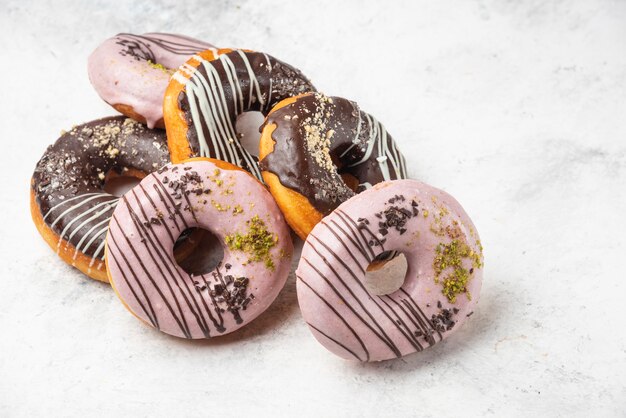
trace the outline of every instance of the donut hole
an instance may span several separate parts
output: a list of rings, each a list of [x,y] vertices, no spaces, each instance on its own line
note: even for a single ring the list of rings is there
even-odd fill
[[[191,275],[201,275],[209,273],[215,269],[224,258],[224,252],[220,241],[217,236],[210,231],[199,227],[193,227],[185,230],[181,233],[174,246],[174,252],[177,263],[185,272]]]
[[[249,111],[243,113],[237,117],[236,124],[236,130],[241,136],[240,141],[244,149],[256,157],[259,155],[260,127],[264,121],[264,117],[262,113],[258,111]]]
[[[356,192],[358,188],[359,184],[359,180],[353,175],[351,173],[343,172],[338,173],[340,174],[345,185],[349,188],[354,192]]]
[[[138,184],[144,176],[143,173],[132,170],[125,169],[120,172],[111,169],[105,176],[104,184],[103,188],[105,192],[115,196],[120,197],[133,188]]]
[[[408,265],[406,257],[403,253],[399,253],[390,260],[385,260],[387,255],[382,255],[378,257],[370,264],[366,270],[364,281],[364,286],[371,294],[380,296],[390,294],[398,290],[404,283],[407,275]]]

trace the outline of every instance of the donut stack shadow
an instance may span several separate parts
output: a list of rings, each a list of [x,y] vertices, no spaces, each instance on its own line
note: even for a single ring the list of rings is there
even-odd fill
[[[142,322],[169,335],[190,339],[211,338],[231,333],[251,322],[271,305],[288,279],[293,250],[290,228],[305,242],[296,271],[297,298],[302,315],[315,338],[331,352],[343,358],[360,361],[381,361],[421,351],[452,335],[471,316],[479,299],[483,268],[482,247],[478,233],[469,216],[451,195],[419,181],[408,179],[406,160],[385,126],[351,100],[321,94],[300,70],[265,53],[241,49],[222,49],[182,35],[155,33],[139,35],[123,33],[103,42],[88,59],[89,77],[100,97],[123,115],[104,118],[73,127],[48,148],[37,164],[31,182],[31,214],[40,235],[61,258],[95,280],[108,281],[125,307]],[[264,115],[257,157],[243,147],[236,126],[237,117],[250,110]],[[208,234],[224,255],[207,271],[194,271],[181,267],[193,257],[194,247]],[[120,197],[107,192],[106,184],[118,176],[135,177],[140,182]],[[373,281],[388,291],[375,294],[368,284]],[[395,285],[389,284],[395,274],[401,278]]]

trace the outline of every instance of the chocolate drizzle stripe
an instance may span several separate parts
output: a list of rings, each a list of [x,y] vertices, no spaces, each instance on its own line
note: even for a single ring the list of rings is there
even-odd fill
[[[190,203],[189,197],[185,194],[183,194],[183,197],[187,203],[187,206],[189,211],[195,222],[198,222],[198,220],[196,216],[195,211],[193,207],[191,201]]]
[[[431,321],[424,317],[420,314],[421,310],[417,311],[405,300],[402,300],[402,302],[409,310],[413,314],[413,318],[418,322],[419,326],[423,332],[423,334],[430,346],[434,345],[436,342],[433,336],[432,337],[434,327],[432,325]],[[441,334],[438,330],[439,335],[441,338]]]
[[[431,321],[424,313],[417,303],[406,290],[402,287],[399,290],[406,295],[407,299],[409,300],[413,307],[413,309],[419,314],[415,317],[420,319],[432,327],[432,325]],[[441,332],[435,329],[435,330],[438,334],[441,341],[443,338],[443,336]],[[433,345],[434,343],[434,339],[432,343]]]
[[[172,284],[177,288],[183,299],[187,307],[194,317],[198,326],[205,336],[207,336],[208,331],[191,304],[186,294],[178,281],[176,280],[163,255],[159,250],[159,242],[150,225],[146,228],[141,228],[142,222],[137,213],[132,210],[125,199],[127,205],[135,226],[140,232],[149,255],[154,265],[158,268],[160,275],[164,280],[170,290],[172,296],[175,300],[182,318],[185,319],[185,315],[179,303],[175,293]],[[148,232],[153,232],[155,242]],[[186,338],[191,338],[191,332],[187,326],[189,336]],[[165,267],[164,271],[161,266]]]
[[[205,298],[200,296],[200,299],[205,310],[210,320],[215,328],[218,332],[222,333],[226,330],[223,325],[224,322],[220,311],[214,298],[210,295],[210,291],[209,294],[210,298],[215,311],[215,313],[218,319],[214,317],[210,307],[208,305]],[[204,275],[200,275],[208,289],[209,288],[209,284],[204,277]]]
[[[370,257],[367,259],[370,264],[374,259],[376,255],[374,251],[369,244],[369,240],[364,236],[363,232],[355,222],[345,213],[337,208],[336,212],[339,217],[346,225],[352,233],[356,236],[361,238],[365,242],[364,247],[369,251]]]
[[[137,276],[134,270],[125,255],[113,248],[109,248],[110,260],[113,263],[117,265],[122,274],[123,279],[131,291],[135,299],[138,303],[154,328],[159,329],[158,319],[155,313],[149,298],[147,296],[145,289],[141,283],[137,278]],[[133,277],[134,281],[139,287],[142,293],[144,299],[150,311],[149,313],[144,303],[139,297],[136,291],[126,275],[124,270],[118,262],[119,256],[123,259],[126,266]],[[112,241],[116,248],[115,238],[111,237]],[[115,255],[116,251],[119,255]]]
[[[393,305],[397,306],[404,315],[414,326],[418,330],[422,331],[421,328],[412,316],[395,299],[388,295],[384,295],[379,298],[382,303],[392,312],[396,319],[395,324],[398,329],[416,351],[421,351],[424,349],[415,335],[402,317],[393,307],[393,306],[386,302],[385,299],[389,300]]]
[[[162,198],[163,205],[167,208],[168,212],[172,211],[177,214],[180,218],[185,228],[189,228],[189,224],[187,223],[185,218],[181,212],[178,205],[174,201],[162,182],[159,178],[155,176],[154,178],[156,182],[159,187],[163,192],[167,199],[168,199],[169,203]],[[160,192],[155,188],[159,195],[162,196],[161,192]],[[177,223],[176,226],[178,228]]]
[[[341,212],[337,210],[336,212],[339,220],[344,224],[348,231],[343,230],[343,227],[340,228],[347,238],[351,238],[352,235],[356,239],[357,243],[363,254],[365,254],[368,264],[372,261],[375,256],[374,252],[368,244],[367,240],[363,234],[356,227],[356,230],[353,230],[353,226],[346,220]],[[332,221],[333,224],[339,226],[338,223],[333,220]]]
[[[379,331],[384,338],[391,350],[397,355],[399,355],[399,351],[385,331],[384,329],[369,310],[367,308],[362,301],[348,285],[333,267],[331,263],[312,245],[311,247],[324,262],[332,272],[335,279],[340,282],[356,302],[362,310],[369,317],[373,324]],[[391,319],[387,313],[376,301],[365,288],[363,284],[349,267],[331,250],[324,244],[323,245],[326,250],[332,255],[335,260],[339,262],[350,275],[357,284],[360,289],[365,295],[365,300],[371,300],[391,321]],[[318,238],[316,242],[321,243],[321,242]],[[330,285],[333,288],[334,290],[334,286]]]
[[[365,270],[358,261],[354,255],[355,251],[351,249],[342,237],[332,228],[330,228],[328,224],[322,219],[321,223],[323,223],[327,228],[335,237],[341,244],[348,253],[352,259],[359,269],[362,274],[365,274]],[[359,254],[367,261],[368,259],[367,255],[364,253],[363,249],[359,247],[359,251],[355,252]],[[347,237],[352,243],[356,247],[358,247],[356,243],[351,237]],[[335,222],[331,220],[334,225],[338,227],[338,226]],[[314,236],[316,240],[318,238]]]
[[[175,208],[173,212],[172,208],[167,204],[165,198],[161,192],[160,188],[157,184],[153,184],[153,189],[157,194],[161,202],[166,209],[168,214],[168,219],[171,219],[173,221],[175,229],[177,230],[181,230],[181,227],[180,227],[176,218],[180,212],[176,212]],[[182,220],[182,215],[181,218]]]
[[[421,330],[425,334],[435,329],[431,326],[430,321],[424,322],[420,316],[419,312],[414,309],[409,302],[404,299],[397,300],[393,298],[388,295],[384,295],[389,299],[400,309],[416,328]]]
[[[175,313],[173,308],[169,301],[165,296],[161,288],[157,284],[136,252],[129,239],[125,233],[121,232],[121,234],[134,255],[134,259],[139,263],[144,273],[144,277],[148,278],[151,283],[170,313],[171,317],[175,320],[181,331],[186,338],[191,338],[187,323],[176,298],[174,298],[178,311],[181,315],[180,317]],[[114,213],[111,221],[116,223],[118,230],[121,230],[121,226]],[[113,233],[108,235],[116,247],[120,248],[115,242],[115,237]],[[173,295],[173,289],[168,285],[168,289],[171,295]],[[127,266],[130,269],[132,269],[130,262]],[[121,252],[119,253],[125,258],[124,254]],[[137,280],[139,282],[138,277]]]
[[[364,319],[327,277],[323,274],[306,258],[302,256],[301,261],[303,261],[316,272],[316,273],[329,287],[341,301],[363,325],[364,325],[384,344],[398,357],[401,355],[397,347],[384,332],[374,329],[374,325],[379,329],[379,325],[375,320],[373,325],[368,321]],[[368,316],[372,315],[366,311],[365,312]],[[359,303],[361,302],[355,298],[356,302]],[[337,278],[336,272],[334,277]]]
[[[179,42],[159,38],[156,34],[149,34],[139,35],[127,33],[120,33],[115,37],[118,41],[117,43],[125,47],[124,54],[129,55],[136,59],[150,60],[156,63],[153,48],[160,48],[173,54],[185,56],[191,55],[203,49],[216,49],[205,43],[179,35],[167,34],[162,34],[169,36],[174,37],[180,40]]]
[[[146,198],[150,203],[155,212],[158,212],[158,208],[157,206],[142,184],[141,183],[135,188],[131,190],[136,199],[140,208],[141,208],[143,214],[146,219],[146,222],[150,223],[153,219],[147,219],[142,207],[141,202],[136,194],[135,189],[140,188]],[[177,237],[173,235],[169,227],[166,227],[165,229],[169,237],[172,244],[176,242]],[[151,226],[149,229],[151,230]]]
[[[404,299],[400,299],[400,303],[395,299],[386,295],[391,300],[395,303],[416,328],[421,332],[420,336],[426,336],[426,340],[431,346],[434,344],[429,337],[431,336],[434,329],[430,321],[424,322],[420,316],[410,304]],[[423,349],[421,345],[420,343],[420,349]],[[410,333],[410,329],[406,328]]]
[[[148,236],[147,232],[142,226],[141,221],[136,213],[132,209],[126,198],[123,198],[134,225],[140,236],[144,241],[147,252],[153,265],[156,266],[160,277],[166,278],[166,272],[163,270],[154,253],[156,252],[153,248],[154,246],[146,242],[151,241],[151,237]],[[185,326],[185,334],[186,338],[191,338],[191,333],[188,322],[181,305],[170,280],[165,279],[164,281],[171,297],[174,301],[181,319],[182,324]],[[143,261],[139,260],[139,257],[134,247],[132,249],[136,259],[140,262],[142,266],[144,265]],[[158,287],[156,281],[154,281],[153,286]],[[130,240],[126,243],[131,246]],[[146,269],[146,274],[150,274],[147,271]]]
[[[212,303],[215,308],[215,313],[217,318],[214,322],[217,330],[223,333],[225,330],[224,321],[221,310],[218,308],[218,304],[213,294],[209,291],[209,297]],[[205,286],[209,289],[210,282],[206,278],[204,274],[199,275],[202,279]],[[221,281],[221,274],[219,274],[219,269],[215,269],[218,273],[219,280]]]
[[[135,221],[136,228],[141,231],[146,248],[151,254],[156,254],[158,261],[152,256],[153,261],[155,265],[159,265],[159,261],[166,270],[167,274],[159,267],[162,276],[166,281],[174,284],[178,289],[184,300],[187,305],[188,310],[194,317],[198,326],[206,338],[210,336],[208,326],[203,316],[199,314],[201,310],[194,296],[189,287],[178,271],[168,263],[168,253],[153,229],[153,225],[146,214],[134,188],[131,192],[135,198],[139,209],[143,217],[143,221],[140,219],[138,214],[132,209],[126,196],[123,198],[131,215]],[[178,281],[174,272],[178,275]],[[152,248],[154,253],[150,252]],[[163,225],[168,229],[167,225]],[[193,304],[189,301],[193,300]],[[143,227],[141,225],[148,225]]]
[[[363,341],[356,331],[351,327],[343,316],[324,298],[305,280],[302,277],[298,276],[298,280],[302,283],[326,305],[337,317],[346,327],[356,339],[365,353],[366,357],[365,361],[369,361],[370,355]]]
[[[336,344],[345,350],[353,356],[356,360],[360,361],[364,361],[364,360],[360,358],[357,354],[345,345],[339,341],[333,338],[316,327],[310,323],[306,324],[320,334]]]
[[[392,321],[397,330],[400,332],[416,351],[421,351],[422,347],[417,340],[414,335],[409,329],[406,324],[401,318],[395,310],[381,297],[380,300],[389,310],[393,314],[396,319]]]
[[[394,309],[385,302],[381,297],[369,294],[362,282],[348,265],[343,261],[341,257],[312,233],[309,235],[318,242],[333,257],[335,261],[341,264],[365,294],[365,299],[371,300],[376,306],[398,329],[413,346],[418,350],[422,350],[422,346]],[[374,322],[375,320],[361,303],[361,301],[345,283],[341,277],[326,259],[323,255],[322,256],[313,244],[311,247],[323,260],[329,267],[333,273],[334,277],[343,284],[352,296],[361,306],[365,310]],[[378,301],[382,302],[397,319],[393,320],[390,315],[382,306],[378,304]],[[419,325],[415,323],[412,317],[403,310],[404,314],[420,329]],[[400,321],[401,323],[408,332],[406,332],[398,325],[397,321]],[[358,264],[361,269],[363,275],[365,270]],[[396,305],[397,303],[394,299],[390,298]],[[425,333],[426,328],[420,330]]]

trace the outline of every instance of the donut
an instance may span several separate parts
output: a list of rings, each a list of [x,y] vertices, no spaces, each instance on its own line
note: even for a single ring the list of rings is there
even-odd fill
[[[406,164],[403,156],[382,124],[369,114],[361,110],[356,103],[340,97],[329,97],[319,93],[313,93],[285,99],[271,110],[264,123],[260,143],[260,166],[264,180],[293,230],[304,240],[319,221],[347,199],[381,181],[406,178]]]
[[[149,325],[167,334],[188,339],[210,338],[233,332],[253,320],[269,306],[283,287],[289,272],[293,250],[289,229],[270,194],[260,182],[240,168],[222,161],[204,158],[195,158],[179,164],[171,164],[147,176],[133,189],[122,197],[122,202],[114,211],[106,241],[106,262],[110,282],[125,306],[137,317]],[[172,258],[172,247],[179,233],[189,227],[200,227],[213,233],[223,245],[224,257],[214,270],[206,274],[187,274]]]
[[[172,162],[176,163],[191,157],[201,156],[223,160],[243,168],[262,180],[256,157],[248,152],[240,143],[240,136],[235,127],[237,117],[247,111],[259,111],[265,116],[276,103],[288,97],[315,90],[310,81],[297,69],[265,53],[242,50],[221,49],[204,51],[192,57],[173,75],[165,94],[164,105],[164,117]]]
[[[161,130],[153,130],[125,116],[117,116],[100,119],[75,127],[63,134],[53,145],[49,146],[37,164],[31,182],[30,204],[32,218],[42,237],[62,259],[94,279],[107,282],[104,260],[104,241],[110,218],[119,198],[104,191],[104,184],[111,177],[121,175],[141,178],[169,162],[165,133]]]
[[[472,314],[479,299],[483,270],[482,246],[475,227],[459,203],[447,193],[416,180],[396,180],[381,183],[347,200],[315,226],[305,242],[296,272],[298,300],[303,317],[317,340],[331,352],[343,358],[364,361],[378,361],[399,357],[431,347],[457,331]],[[369,292],[364,284],[367,266],[379,253],[395,250],[404,254],[408,265],[403,285],[393,292],[385,295],[376,295]]]
[[[90,81],[102,99],[124,115],[146,124],[150,128],[158,127],[163,128],[163,97],[170,78],[173,72],[195,53],[213,47],[211,44],[182,35],[159,33],[150,33],[139,35],[121,33],[100,44],[88,58],[88,72]]]

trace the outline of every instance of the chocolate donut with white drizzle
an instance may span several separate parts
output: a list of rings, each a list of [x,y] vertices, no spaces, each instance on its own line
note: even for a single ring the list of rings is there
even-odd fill
[[[66,261],[92,278],[107,282],[104,260],[105,237],[110,218],[120,198],[104,191],[105,179],[117,175],[142,177],[168,163],[169,158],[164,131],[148,129],[142,124],[124,116],[117,116],[100,119],[75,127],[61,135],[59,139],[48,148],[36,166],[31,183],[31,213],[38,230],[49,245]]]
[[[285,98],[316,90],[310,81],[297,69],[265,53],[243,50],[220,49],[216,52],[210,49],[194,56],[173,75],[164,98],[164,116],[172,162],[176,163],[188,158],[199,156],[213,158],[229,162],[243,168],[262,180],[256,157],[243,148],[239,140],[240,136],[235,127],[237,117],[247,111],[260,111],[265,117],[275,104]]]
[[[315,93],[287,99],[280,103],[271,111],[262,127],[260,166],[265,180],[292,228],[304,239],[316,223],[347,199],[379,182],[407,178],[406,162],[393,139],[380,122],[360,108],[355,102],[339,97],[329,97],[319,93]]]

